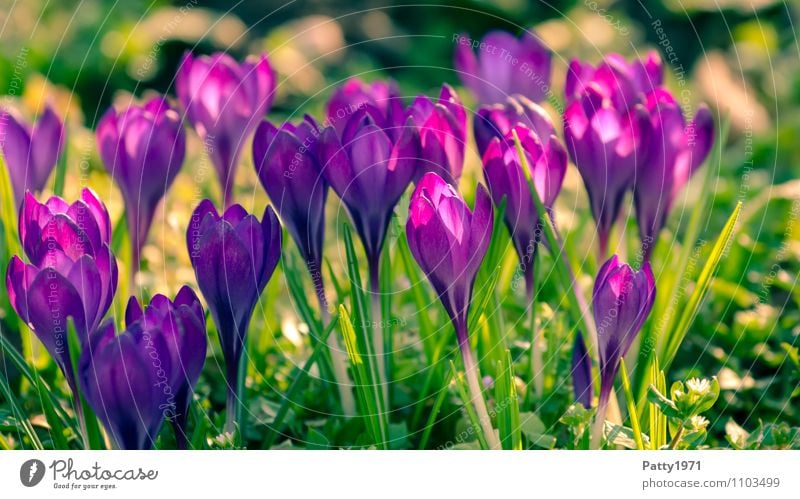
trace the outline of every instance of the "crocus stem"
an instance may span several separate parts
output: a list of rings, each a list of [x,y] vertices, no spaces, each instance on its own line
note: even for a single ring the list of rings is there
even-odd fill
[[[384,334],[384,325],[382,319],[382,315],[380,297],[380,275],[379,273],[380,263],[380,258],[372,258],[369,263],[370,279],[371,305],[371,313],[373,325],[372,333],[374,353],[376,357],[379,379],[381,386],[385,406],[388,406],[388,388],[385,357]]]
[[[356,413],[355,399],[351,388],[352,384],[347,369],[348,362],[346,354],[340,345],[337,336],[331,333],[328,337],[326,342],[330,353],[333,370],[334,381],[336,385],[343,414],[347,417],[353,417]],[[314,286],[320,309],[322,328],[323,332],[326,329],[330,321],[329,304],[327,300],[320,270],[312,270],[311,273]]]
[[[224,431],[233,434],[238,428],[239,442],[241,445],[244,441],[244,419],[243,415],[244,409],[245,384],[247,363],[246,341],[242,347],[242,354],[238,360],[238,364],[229,373],[233,375],[235,374],[235,379],[230,379],[234,376],[229,376],[228,390],[226,404],[226,421]]]
[[[531,332],[531,356],[530,360],[531,372],[531,378],[533,383],[534,393],[537,397],[543,396],[543,357],[541,341],[541,331],[537,328],[535,318],[535,305],[536,285],[534,273],[534,266],[535,252],[530,263],[531,269],[526,271],[526,295],[529,306],[529,316]]]
[[[598,406],[597,411],[592,429],[591,438],[591,448],[596,450],[601,448],[602,444],[603,433],[608,405],[608,399],[601,396],[601,399]]]
[[[498,438],[494,431],[481,388],[477,364],[474,360],[469,344],[468,335],[466,328],[466,324],[458,327],[458,339],[471,399],[477,415],[483,433],[489,448],[493,450],[500,450],[501,446]]]

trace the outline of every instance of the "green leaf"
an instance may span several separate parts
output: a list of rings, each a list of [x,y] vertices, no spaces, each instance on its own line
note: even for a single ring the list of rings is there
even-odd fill
[[[545,449],[553,449],[557,441],[555,437],[547,434],[545,425],[535,413],[529,412],[522,412],[519,414],[520,428],[521,432],[529,443],[533,446]]]
[[[648,400],[657,406],[661,412],[671,418],[682,419],[682,415],[676,406],[675,403],[657,390],[655,386],[650,385],[648,392]]]
[[[325,450],[330,448],[331,444],[327,437],[322,433],[314,428],[309,428],[306,437],[306,448],[310,450]]]
[[[634,431],[630,428],[615,424],[609,421],[605,421],[604,426],[604,433],[606,437],[606,441],[610,444],[622,446],[629,449],[637,449],[637,443],[634,437]],[[641,435],[644,440],[644,444],[647,449],[651,446],[647,435]]]

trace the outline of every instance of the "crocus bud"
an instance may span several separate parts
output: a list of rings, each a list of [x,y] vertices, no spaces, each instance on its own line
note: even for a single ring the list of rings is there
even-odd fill
[[[506,198],[505,223],[509,231],[524,272],[528,293],[532,293],[534,256],[538,242],[537,234],[538,214],[514,143],[513,130],[518,134],[537,193],[547,209],[551,208],[561,188],[567,167],[567,158],[565,150],[554,135],[552,124],[539,127],[546,135],[538,135],[536,130],[518,124],[502,139],[495,137],[489,142],[483,157],[484,173],[492,199],[497,207]]]
[[[364,246],[370,265],[376,267],[395,205],[415,175],[418,155],[418,134],[411,118],[406,121],[398,120],[394,115],[388,116],[372,104],[365,104],[348,119],[341,135],[331,126],[325,128],[320,135],[318,154],[324,176],[345,205]]]
[[[544,100],[549,90],[551,74],[551,53],[534,35],[526,31],[518,39],[509,33],[501,31],[494,31],[487,34],[479,43],[463,35],[459,36],[455,54],[455,66],[464,85],[469,88],[481,105],[504,102],[509,95],[520,94],[538,103]],[[473,51],[473,47],[479,47],[477,56]]]
[[[490,198],[484,187],[479,184],[473,213],[455,189],[435,173],[427,173],[420,180],[410,200],[408,221],[406,227],[408,243],[412,254],[432,284],[457,331],[459,344],[467,343],[466,331],[467,319],[474,281],[489,244],[493,227],[493,212]]]
[[[50,106],[46,106],[38,120],[31,126],[10,112],[0,111],[0,146],[8,169],[17,206],[22,202],[26,191],[37,193],[42,191],[63,150],[65,136],[63,124]]]
[[[597,86],[590,85],[580,99],[573,101],[567,108],[564,115],[564,134],[567,151],[580,172],[588,195],[592,213],[596,222],[601,256],[605,258],[609,233],[619,214],[625,193],[634,180],[637,164],[646,160],[652,127],[646,110],[640,103],[628,110],[616,107],[613,99],[605,96]]]
[[[654,277],[649,263],[646,262],[641,270],[635,271],[627,264],[621,263],[615,254],[600,269],[595,281],[592,298],[594,319],[597,328],[601,381],[600,397],[598,414],[602,414],[607,403],[622,359],[630,348],[652,308],[656,291]]]
[[[247,332],[253,311],[260,295],[276,267],[281,253],[281,229],[272,207],[267,207],[261,221],[237,204],[230,206],[221,217],[208,199],[201,202],[193,212],[187,234],[187,245],[199,288],[205,299],[217,329],[226,366],[229,404],[237,399],[238,368],[245,345]]]
[[[328,190],[328,184],[323,175],[315,152],[320,133],[318,125],[309,115],[297,125],[285,123],[278,128],[268,121],[263,122],[256,131],[253,143],[253,159],[259,179],[276,208],[285,226],[297,245],[308,267],[319,271],[321,264],[325,222],[324,211]]]
[[[713,143],[714,133],[714,122],[708,107],[700,106],[691,123],[686,123],[680,105],[669,92],[660,88],[647,96],[646,105],[653,127],[653,134],[650,144],[649,159],[638,164],[633,189],[639,230],[645,258],[648,258],[656,242],[658,234],[665,224],[675,198],[709,154]]]
[[[6,286],[11,304],[22,320],[29,325],[62,370],[71,388],[76,388],[67,336],[68,319],[72,319],[80,342],[85,344],[110,307],[117,286],[117,264],[109,246],[111,234],[109,217],[105,207],[91,190],[83,189],[80,199],[69,205],[60,197],[52,197],[44,204],[39,203],[30,193],[26,194],[20,212],[19,231],[23,249],[30,263],[26,263],[17,256],[11,257],[6,276]]]
[[[604,96],[612,99],[616,109],[628,109],[644,101],[646,95],[663,84],[663,64],[657,51],[650,51],[644,59],[628,62],[622,55],[614,53],[607,55],[596,68],[589,63],[575,59],[571,62],[567,71],[565,86],[565,95],[568,103],[579,100],[589,87],[601,92]]]
[[[449,85],[444,84],[436,102],[423,95],[418,96],[409,108],[409,113],[418,129],[420,140],[419,163],[417,175],[421,177],[425,172],[431,171],[435,172],[450,183],[457,187],[463,168],[465,148],[467,139],[466,112],[457,94]]]
[[[341,136],[350,117],[368,104],[380,110],[381,114],[395,120],[400,120],[404,113],[403,103],[396,82],[379,80],[369,83],[363,81],[357,77],[352,77],[336,89],[331,96],[327,105],[327,121],[325,125],[332,125]]]
[[[573,389],[575,400],[587,409],[591,408],[594,392],[591,368],[591,358],[588,353],[582,334],[579,332],[576,332],[572,355],[572,368],[571,372],[573,384]]]
[[[188,119],[202,140],[217,170],[224,193],[225,207],[232,203],[232,190],[241,152],[245,145],[246,141],[259,124],[271,105],[276,84],[276,78],[266,56],[252,57],[239,64],[225,53],[194,57],[190,52],[184,56],[176,76],[176,92]]]
[[[98,124],[97,139],[100,155],[105,166],[121,190],[125,202],[128,231],[132,247],[132,269],[134,273],[138,270],[141,250],[146,240],[157,207],[179,172],[185,156],[185,133],[178,113],[171,108],[164,97],[155,97],[142,106],[132,105],[120,113],[110,108]]]
[[[144,310],[135,297],[130,298],[125,315],[125,321],[129,332],[139,328],[147,335],[146,340],[163,348],[167,354],[157,360],[150,356],[156,368],[160,367],[164,371],[157,370],[158,385],[166,397],[168,404],[163,404],[162,411],[174,427],[176,439],[179,448],[186,448],[186,425],[189,406],[194,388],[197,382],[205,362],[207,342],[204,310],[195,293],[187,285],[180,289],[173,302],[161,294],[155,295]]]

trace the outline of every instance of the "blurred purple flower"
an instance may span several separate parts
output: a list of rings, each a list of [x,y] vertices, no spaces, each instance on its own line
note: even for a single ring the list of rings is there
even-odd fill
[[[225,53],[194,57],[191,53],[186,53],[176,74],[176,92],[188,119],[202,140],[218,172],[224,195],[224,203],[226,207],[231,205],[233,184],[241,153],[248,138],[259,124],[271,105],[276,84],[276,77],[266,56],[251,57],[240,64]]]
[[[7,165],[17,206],[22,203],[26,191],[38,193],[43,190],[51,173],[64,149],[65,133],[63,124],[49,104],[35,123],[31,126],[10,112],[0,110],[0,147]]]
[[[474,134],[479,153],[483,157],[489,144],[493,138],[504,139],[509,136],[515,126],[520,125],[530,129],[539,137],[548,138],[554,134],[554,126],[550,117],[542,107],[521,95],[515,95],[507,98],[504,102],[481,107],[478,111],[473,123]]]
[[[497,206],[506,198],[505,221],[524,271],[528,294],[532,293],[534,258],[538,243],[537,236],[538,216],[514,142],[513,131],[517,132],[538,194],[544,205],[550,210],[560,191],[567,168],[567,154],[555,135],[554,128],[548,116],[538,105],[528,102],[522,115],[515,114],[521,109],[512,104],[506,109],[501,108],[481,109],[475,123],[476,137],[481,136],[488,139],[483,155],[484,173],[493,202]],[[515,121],[518,116],[535,126],[529,129],[522,121]],[[504,136],[493,135],[502,131]]]
[[[386,114],[379,108],[367,103],[354,112],[347,121],[340,135],[332,125],[324,128],[320,136],[317,151],[321,168],[326,179],[345,205],[364,246],[369,264],[371,276],[376,277],[381,252],[390,220],[396,204],[416,173],[419,144],[418,132],[410,116],[406,120],[394,113]]]
[[[404,113],[404,108],[398,87],[393,81],[378,80],[368,83],[357,77],[351,77],[334,91],[327,104],[327,119],[325,126],[332,125],[341,136],[351,116],[368,105],[380,110],[381,114],[391,119],[400,120]]]
[[[71,317],[81,343],[85,344],[110,307],[117,286],[117,263],[109,247],[111,234],[109,217],[105,207],[96,195],[89,189],[84,189],[80,199],[69,205],[60,197],[52,197],[44,204],[39,203],[30,193],[26,194],[21,209],[19,225],[20,240],[30,263],[26,264],[17,256],[12,257],[7,270],[6,285],[10,302],[19,316],[34,332],[62,370],[71,388],[75,390],[75,382],[67,337],[67,320]]]
[[[595,281],[592,298],[594,318],[598,334],[601,384],[598,415],[603,415],[622,359],[630,348],[652,308],[656,292],[654,277],[649,263],[646,262],[641,270],[635,271],[627,264],[621,263],[615,254],[600,269]]]
[[[653,136],[650,142],[649,160],[639,163],[633,188],[639,230],[645,258],[649,258],[650,253],[655,245],[658,234],[665,224],[675,198],[709,154],[714,141],[714,124],[712,116],[708,108],[702,105],[696,113],[692,122],[687,125],[679,104],[669,92],[663,89],[657,89],[647,96],[646,107],[649,113],[653,129]]]
[[[206,358],[207,344],[205,315],[202,305],[193,290],[187,286],[183,286],[173,301],[161,294],[155,295],[144,310],[134,296],[130,298],[125,315],[125,321],[129,332],[141,329],[149,338],[144,338],[166,351],[166,355],[156,359],[151,358],[154,367],[161,367],[166,374],[160,377],[158,385],[168,397],[168,407],[161,407],[174,428],[176,440],[179,448],[187,448],[186,427],[188,410],[194,388],[198,380]]]
[[[246,343],[246,336],[253,311],[260,295],[276,267],[281,255],[281,229],[272,207],[267,207],[261,221],[237,204],[232,205],[220,216],[209,199],[201,202],[193,212],[187,234],[187,246],[200,290],[204,296],[217,329],[226,365],[226,374],[228,382],[228,431],[233,431],[233,420],[232,415],[236,401],[244,394],[237,394],[240,362]]]
[[[590,409],[593,401],[594,391],[591,368],[592,368],[591,358],[588,352],[581,332],[576,332],[572,355],[572,368],[571,373],[575,400],[587,409]]]
[[[616,107],[614,103],[616,99],[605,96],[597,85],[590,84],[580,98],[568,105],[564,115],[564,131],[566,147],[572,160],[576,165],[583,179],[597,227],[601,257],[605,258],[610,230],[619,215],[625,193],[631,186],[635,178],[637,164],[646,160],[652,131],[652,127],[646,109],[639,103],[628,110]]]
[[[455,54],[455,67],[464,85],[471,90],[480,104],[490,104],[504,102],[509,95],[520,94],[536,102],[543,101],[549,91],[551,72],[551,52],[530,32],[525,31],[519,39],[509,33],[501,31],[492,31],[484,36],[482,40],[473,40],[464,35],[458,36]],[[477,56],[472,49],[478,48]]]
[[[567,71],[565,86],[565,95],[568,104],[576,100],[580,100],[590,87],[599,92],[605,97],[612,99],[614,108],[620,110],[626,110],[644,102],[646,95],[663,84],[663,66],[658,51],[649,51],[645,59],[628,62],[619,54],[614,53],[607,55],[596,68],[590,64],[576,59],[571,62]]]
[[[456,187],[462,173],[467,136],[467,123],[466,112],[457,94],[449,85],[444,84],[436,102],[423,95],[417,96],[408,111],[418,129],[420,139],[419,164],[417,174],[419,178],[426,172],[431,171],[436,173]]]
[[[297,245],[308,267],[317,271],[321,268],[325,221],[324,210],[329,186],[321,172],[316,150],[320,132],[319,127],[312,117],[307,116],[298,124],[285,123],[279,128],[265,120],[256,131],[253,143],[253,156],[255,167],[261,183],[280,214],[282,221]]]
[[[178,113],[171,108],[164,97],[155,97],[142,106],[132,105],[120,113],[110,108],[100,121],[97,128],[97,142],[103,163],[121,190],[125,202],[129,236],[132,247],[132,274],[139,270],[141,250],[145,243],[157,207],[179,172],[185,156],[185,134]]]

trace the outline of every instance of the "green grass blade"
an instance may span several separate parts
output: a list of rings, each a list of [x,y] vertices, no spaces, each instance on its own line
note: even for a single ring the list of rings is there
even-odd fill
[[[55,169],[55,176],[53,186],[53,192],[55,196],[63,197],[68,162],[67,160],[69,146],[68,148],[69,143],[67,135],[65,130],[64,137],[64,147],[63,147]]]
[[[275,441],[281,434],[284,428],[284,421],[298,394],[304,387],[312,367],[324,353],[327,339],[339,321],[338,316],[334,316],[324,332],[315,346],[311,354],[302,367],[296,369],[297,372],[287,391],[283,396],[283,401],[280,406],[270,427],[270,431],[264,444],[265,449],[271,448]]]
[[[382,405],[380,387],[376,385],[372,373],[374,366],[370,366],[369,356],[363,355],[361,347],[365,338],[359,338],[349,314],[343,304],[339,307],[339,323],[355,383],[356,394],[365,423],[375,445],[381,449],[388,449],[389,439],[388,425]]]
[[[18,403],[4,375],[0,375],[0,391],[8,403],[11,409],[13,415],[18,424],[18,429],[28,438],[34,450],[42,450],[44,448],[30,421]]]
[[[668,371],[672,361],[679,347],[688,331],[709,288],[714,275],[734,234],[738,219],[743,203],[739,201],[722,230],[714,245],[712,251],[701,272],[695,287],[680,315],[675,329],[671,330],[663,343],[659,357],[660,362],[664,371]]]
[[[522,450],[522,444],[519,405],[513,371],[513,367],[510,350],[505,350],[504,360],[499,361],[497,367],[497,374],[495,378],[495,408],[498,428],[503,449],[508,450]]]
[[[449,386],[452,380],[452,370],[446,378],[444,384],[438,393],[435,400],[430,414],[425,425],[422,437],[418,448],[422,450],[426,449],[431,434],[437,418],[443,404],[449,391]]]

